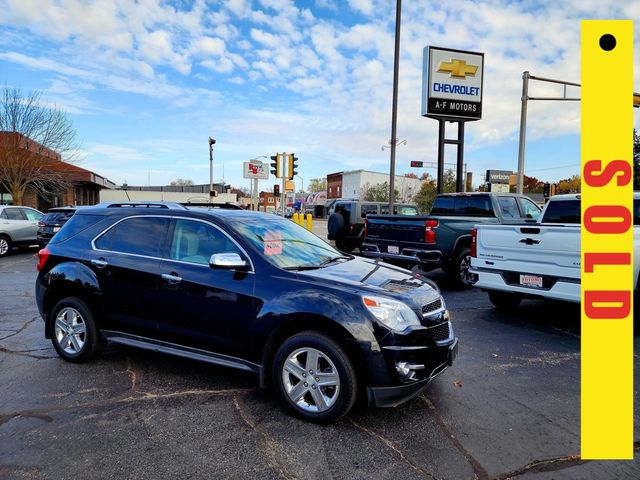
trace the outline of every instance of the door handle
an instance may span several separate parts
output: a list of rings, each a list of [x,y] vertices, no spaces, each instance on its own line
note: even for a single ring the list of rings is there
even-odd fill
[[[182,278],[176,275],[172,274],[163,274],[162,273],[161,278],[170,284],[175,285],[175,284],[179,284],[182,280]]]
[[[91,259],[91,264],[95,266],[96,268],[101,269],[105,268],[108,264],[104,259],[93,259],[92,261]]]

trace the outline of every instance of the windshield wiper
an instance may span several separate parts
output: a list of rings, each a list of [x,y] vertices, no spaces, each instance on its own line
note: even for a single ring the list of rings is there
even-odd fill
[[[319,266],[325,266],[338,260],[346,260],[348,261],[353,259],[355,257],[351,256],[349,256],[341,255],[343,256],[331,257],[322,262]]]
[[[297,266],[283,267],[283,270],[292,271],[312,270],[320,268],[320,266],[318,265],[300,265],[302,266]]]

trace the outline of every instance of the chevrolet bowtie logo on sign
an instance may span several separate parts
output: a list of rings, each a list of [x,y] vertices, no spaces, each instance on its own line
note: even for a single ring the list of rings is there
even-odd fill
[[[478,66],[472,65],[468,65],[465,60],[456,59],[452,59],[448,62],[442,61],[439,64],[437,72],[440,73],[449,73],[450,77],[463,78],[467,76],[475,76]]]
[[[484,54],[480,53],[434,47],[425,47],[424,51],[422,115],[441,119],[466,121],[481,119]]]

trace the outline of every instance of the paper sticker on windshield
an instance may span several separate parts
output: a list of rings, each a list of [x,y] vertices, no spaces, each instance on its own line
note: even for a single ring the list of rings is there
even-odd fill
[[[264,254],[268,256],[273,255],[278,255],[282,254],[282,241],[280,232],[271,232],[269,231],[265,233],[264,242]]]

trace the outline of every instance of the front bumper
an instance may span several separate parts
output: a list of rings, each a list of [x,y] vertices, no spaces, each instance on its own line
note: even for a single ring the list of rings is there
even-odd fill
[[[395,386],[375,387],[368,387],[367,392],[368,402],[370,406],[381,407],[393,407],[405,402],[419,395],[428,385],[431,381],[447,369],[453,362],[457,356],[458,350],[458,338],[454,337],[453,342],[448,345],[445,351],[442,347],[438,347],[440,354],[435,366],[430,371],[426,373],[426,378],[409,383]],[[402,350],[396,350],[396,352],[402,352]]]

